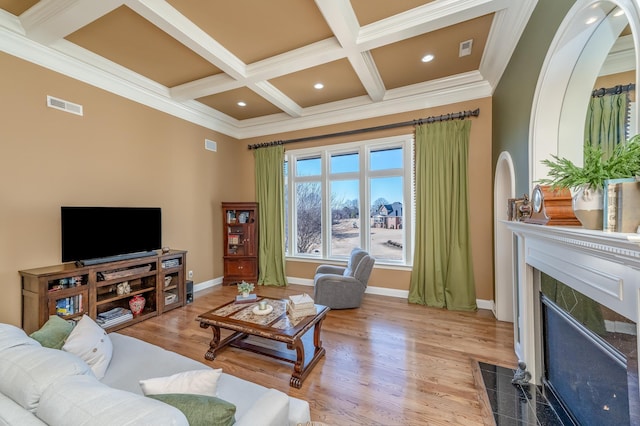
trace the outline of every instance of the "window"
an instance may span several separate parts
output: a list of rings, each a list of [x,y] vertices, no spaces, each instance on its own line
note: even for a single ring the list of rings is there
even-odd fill
[[[376,257],[377,263],[407,264],[412,257],[410,244],[412,201],[412,135],[394,137],[346,144],[287,151],[285,160],[286,248],[287,256],[329,259],[346,259],[354,247],[363,247]]]

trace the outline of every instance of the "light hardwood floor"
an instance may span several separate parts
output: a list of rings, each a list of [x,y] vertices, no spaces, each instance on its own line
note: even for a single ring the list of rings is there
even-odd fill
[[[233,348],[222,350],[215,361],[205,361],[204,356],[212,335],[210,329],[201,329],[195,319],[197,315],[226,302],[236,295],[235,287],[216,286],[196,293],[194,303],[119,331],[177,352],[239,377],[280,390],[292,396],[307,400],[310,404],[312,420],[334,425],[459,425],[491,424],[482,408],[481,394],[476,387],[473,370],[474,360],[514,368],[516,363],[513,347],[513,324],[496,321],[491,311],[481,310],[474,313],[456,312],[410,304],[404,299],[366,294],[361,309],[330,311],[322,327],[322,341],[327,353],[297,390],[289,386],[292,364]],[[258,295],[284,298],[291,294],[310,293],[313,289],[307,286],[291,285],[287,288],[257,287]]]

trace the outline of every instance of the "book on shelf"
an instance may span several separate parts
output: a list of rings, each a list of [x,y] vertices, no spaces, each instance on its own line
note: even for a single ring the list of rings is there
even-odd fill
[[[96,319],[96,323],[97,323],[103,328],[108,328],[128,321],[133,319],[133,315],[131,313],[112,319],[108,320],[100,319],[101,318]]]
[[[72,315],[83,312],[82,294],[72,296],[56,300],[56,314],[59,316],[63,316]]]
[[[108,311],[102,312],[97,314],[96,322],[103,328],[111,327],[125,322],[134,318],[130,310],[125,308],[120,307],[116,307]]]
[[[640,226],[640,182],[635,178],[624,178],[622,179],[610,179],[605,181],[604,188],[603,227],[604,231],[628,233],[636,233]]]

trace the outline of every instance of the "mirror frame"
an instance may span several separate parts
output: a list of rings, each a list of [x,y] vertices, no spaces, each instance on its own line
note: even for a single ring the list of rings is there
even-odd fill
[[[547,167],[540,162],[544,159],[551,159],[551,154],[567,158],[578,164],[582,164],[582,149],[584,142],[584,128],[587,109],[594,83],[613,45],[627,22],[631,29],[635,54],[635,69],[638,70],[638,52],[640,29],[640,6],[633,0],[577,0],[562,22],[551,44],[541,70],[533,100],[529,140],[529,183],[531,189],[536,181],[547,176]],[[617,8],[624,12],[625,19],[616,19],[613,12]],[[638,88],[638,72],[636,72],[635,83]],[[593,22],[588,25],[587,20],[594,18]],[[638,122],[638,116],[631,118]]]

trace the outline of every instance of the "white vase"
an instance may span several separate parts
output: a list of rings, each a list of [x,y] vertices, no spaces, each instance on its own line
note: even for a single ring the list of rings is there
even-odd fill
[[[600,188],[595,190],[590,187],[585,185],[575,192],[573,199],[573,207],[575,215],[582,224],[585,229],[603,230],[603,190]]]

